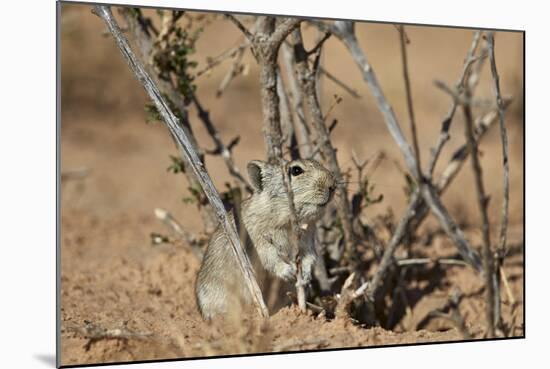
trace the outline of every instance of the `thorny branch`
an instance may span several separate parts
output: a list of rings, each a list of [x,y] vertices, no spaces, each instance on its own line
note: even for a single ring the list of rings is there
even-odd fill
[[[499,124],[502,149],[503,171],[503,201],[501,215],[501,222],[499,236],[499,242],[496,255],[495,275],[497,280],[495,284],[494,317],[496,325],[500,323],[500,308],[499,277],[499,270],[501,270],[503,275],[502,265],[506,252],[507,232],[509,212],[509,175],[508,140],[507,132],[504,119],[504,114],[505,102],[501,96],[499,78],[496,65],[494,46],[494,36],[492,32],[487,32],[486,37],[488,48],[494,92],[498,109]],[[507,288],[506,280],[504,278],[505,285]]]
[[[252,188],[246,179],[242,175],[240,171],[234,162],[230,148],[225,145],[221,139],[218,131],[215,127],[211,120],[209,112],[204,109],[195,95],[193,95],[192,99],[198,111],[198,114],[200,118],[216,146],[215,152],[219,152],[225,162],[230,174],[240,182],[249,193],[252,193]]]
[[[449,132],[455,112],[457,108],[457,101],[453,99],[449,111],[442,122],[440,133],[435,148],[432,149],[430,161],[428,166],[427,175],[428,179],[431,180],[436,165],[440,154],[444,146],[450,138]],[[455,85],[455,90],[460,91],[464,88],[464,84],[470,68],[473,62],[477,60],[474,56],[477,46],[479,42],[480,34],[479,32],[475,32],[470,48],[468,52],[463,66],[461,75]],[[479,69],[476,73],[471,75],[479,75]],[[477,65],[481,66],[481,60]],[[474,86],[470,86],[472,91],[473,87]]]
[[[478,206],[480,211],[482,223],[483,256],[484,278],[485,276],[487,300],[486,307],[487,330],[489,338],[494,337],[494,332],[495,324],[493,310],[494,312],[494,299],[495,289],[492,281],[494,273],[493,270],[494,267],[492,257],[490,236],[489,221],[487,210],[489,199],[486,194],[483,181],[482,169],[479,158],[477,144],[476,146],[474,135],[473,119],[470,105],[463,105],[463,110],[465,118],[465,133],[471,158],[472,168],[474,175]],[[469,95],[469,91],[467,88],[464,94]]]
[[[392,264],[393,255],[403,238],[407,230],[413,232],[421,223],[428,213],[428,209],[422,198],[415,192],[411,198],[409,204],[397,226],[385,250],[377,270],[371,281],[365,283],[355,291],[355,296],[361,296],[366,290],[367,300],[373,301],[375,293],[388,269]],[[445,168],[435,186],[438,194],[441,195],[448,187],[462,167],[470,152],[467,143],[455,150],[450,161]],[[481,139],[495,121],[497,117],[496,111],[491,111],[478,119],[474,132],[475,144],[478,145]],[[439,136],[438,143],[442,141],[442,135],[447,134],[456,106],[455,104],[450,110],[454,112],[448,115],[442,124],[447,129]],[[474,47],[472,47],[469,52],[465,64],[469,64],[468,60],[472,59]],[[430,163],[431,168],[437,160],[437,156],[432,156]],[[462,81],[465,79],[466,68],[465,66],[459,80]],[[506,108],[511,100],[505,100],[502,108]],[[476,37],[474,37],[474,44],[477,44]],[[440,151],[443,145],[438,144]]]
[[[400,149],[410,172],[415,174],[416,168],[416,161],[412,150],[405,138],[393,110],[384,95],[373,69],[359,44],[354,32],[354,24],[350,21],[335,21],[333,26],[328,26],[330,31],[345,44],[362,73],[364,78],[376,100],[379,108],[383,115],[386,126]],[[456,224],[440,200],[432,184],[424,178],[424,184],[419,189],[424,200],[441,224],[443,228],[454,242],[462,256],[474,266],[480,273],[482,269],[481,263],[477,254],[471,247],[460,228]],[[322,29],[326,29],[327,25],[321,22],[315,22]]]
[[[202,260],[203,255],[203,251],[200,247],[200,240],[193,235],[185,231],[181,225],[169,212],[164,209],[156,208],[154,211],[155,217],[160,220],[169,228],[190,246],[194,254],[198,260]]]

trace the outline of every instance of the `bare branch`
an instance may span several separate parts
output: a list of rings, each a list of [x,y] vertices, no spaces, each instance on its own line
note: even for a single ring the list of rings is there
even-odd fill
[[[443,171],[439,179],[435,184],[435,187],[440,195],[444,193],[450,184],[458,174],[469,155],[467,143],[460,147],[455,151],[446,167]],[[479,145],[479,142],[489,129],[495,122],[497,118],[497,111],[492,111],[477,119],[476,122],[475,135],[476,145]],[[425,202],[420,201],[415,210],[416,214],[411,223],[408,229],[413,230],[419,227],[428,214],[429,210]],[[509,104],[511,100],[505,100],[505,108]]]
[[[172,134],[175,138],[185,159],[190,165],[215,212],[225,234],[230,242],[230,246],[240,268],[246,285],[253,299],[255,305],[261,317],[268,317],[268,312],[248,258],[242,247],[234,224],[228,217],[221,200],[210,178],[187,136],[181,127],[176,117],[170,109],[157,87],[131,49],[125,37],[121,32],[108,6],[96,5],[94,9],[96,14],[104,20],[117,43],[120,50],[136,77],[148,93]]]
[[[277,25],[274,31],[270,37],[270,42],[277,51],[281,44],[286,38],[289,34],[299,26],[303,19],[297,18],[283,18]]]
[[[504,109],[504,102],[500,90],[499,76],[497,70],[495,58],[494,43],[494,36],[493,32],[486,32],[486,38],[491,68],[491,72],[494,92],[498,109],[501,144],[502,148],[503,168],[503,201],[501,213],[501,220],[499,236],[499,242],[495,256],[496,262],[495,266],[494,295],[493,305],[494,311],[494,320],[495,324],[500,325],[501,319],[500,282],[500,276],[505,274],[499,274],[498,270],[502,270],[502,265],[506,252],[506,248],[509,205],[509,175],[508,140],[507,132],[505,124]],[[504,287],[508,288],[506,283]],[[505,283],[507,282],[504,278]]]
[[[347,47],[360,70],[372,93],[376,100],[379,109],[383,115],[387,128],[403,154],[406,163],[411,173],[415,172],[414,168],[416,167],[413,151],[405,139],[392,107],[388,102],[379,84],[373,69],[360,46],[356,37],[353,32],[353,26],[351,21],[341,21],[337,23],[341,26],[339,27],[334,26],[330,28],[331,32],[340,39]]]
[[[356,98],[361,98],[361,95],[354,89],[350,87],[340,80],[335,76],[329,72],[324,68],[321,65],[319,68],[320,73],[324,74],[328,79],[332,81],[348,93],[353,97]]]
[[[213,58],[207,60],[207,65],[202,69],[195,73],[195,77],[197,78],[208,72],[226,60],[234,57],[251,45],[250,42],[246,41],[239,45],[223,52],[219,55]]]
[[[515,306],[517,301],[516,300],[514,296],[510,287],[506,273],[503,266],[500,266],[500,276],[506,291],[508,297],[508,301],[512,307],[513,309]]]
[[[509,175],[508,140],[507,132],[504,120],[504,116],[505,102],[501,95],[500,89],[499,78],[496,66],[494,47],[494,37],[492,32],[488,32],[486,35],[488,45],[493,87],[496,99],[498,110],[500,133],[502,147],[503,167],[503,200],[500,231],[499,236],[499,250],[503,258],[506,249],[507,233],[509,205]]]
[[[495,331],[494,308],[495,310],[495,290],[493,284],[494,267],[491,247],[489,221],[487,210],[488,202],[488,198],[485,191],[483,180],[482,169],[478,154],[478,148],[475,142],[474,131],[474,124],[470,105],[462,105],[465,118],[465,135],[470,153],[479,210],[481,215],[482,226],[483,266],[485,272],[486,294],[486,313],[488,338],[494,337]],[[470,98],[470,92],[467,87],[464,92],[466,97]]]
[[[346,318],[348,314],[348,307],[355,297],[354,291],[352,290],[352,286],[355,280],[355,272],[352,272],[346,279],[343,284],[341,290],[338,303],[335,309],[335,316],[338,318]]]
[[[275,18],[271,17],[260,17],[257,31],[253,36],[233,15],[226,15],[242,31],[252,44],[253,52],[260,65],[260,72],[261,96],[264,124],[264,137],[266,142],[268,161],[275,162],[282,157],[282,134],[280,124],[279,97],[277,93],[277,59],[279,48],[284,40],[292,30],[299,26],[301,19],[291,18],[284,18],[276,25]]]
[[[434,215],[438,218],[444,230],[453,241],[462,257],[467,261],[479,272],[483,271],[479,255],[472,249],[463,232],[454,221],[442,203],[436,190],[431,183],[426,183],[426,185],[421,188],[424,199]]]
[[[325,32],[325,33],[323,36],[312,49],[306,52],[308,56],[309,55],[316,54],[321,48],[323,46],[324,42],[328,40],[329,37],[330,39],[331,33],[329,32]]]
[[[442,172],[441,176],[436,183],[437,188],[440,193],[444,192],[453,179],[457,175],[466,159],[470,153],[468,147],[467,143],[455,150],[450,161]],[[476,143],[477,146],[481,139],[492,125],[494,124],[498,116],[497,111],[491,111],[486,114],[477,120],[474,132]],[[504,109],[508,106],[511,100],[505,100],[504,105]]]
[[[362,72],[363,76],[376,100],[379,108],[383,115],[386,126],[400,149],[410,172],[415,174],[416,166],[416,161],[412,150],[405,138],[398,122],[392,108],[385,97],[374,72],[358,42],[353,29],[353,22],[347,21],[337,21],[330,29],[347,47],[356,63]],[[465,238],[463,233],[454,222],[435,192],[431,183],[425,179],[426,184],[420,186],[422,195],[429,206],[433,213],[438,219],[449,236],[455,243],[462,256],[471,263],[479,271],[481,271],[481,265],[476,254],[472,249],[469,243]]]
[[[181,225],[169,212],[165,210],[157,207],[154,211],[155,217],[160,220],[190,246],[192,251],[199,261],[203,259],[203,251],[200,247],[200,241],[193,235],[185,231]]]
[[[282,53],[285,73],[289,82],[291,95],[293,104],[291,105],[296,116],[294,120],[295,125],[294,129],[297,134],[298,145],[301,157],[306,158],[311,156],[312,146],[310,139],[310,132],[306,120],[303,105],[304,105],[301,87],[297,76],[294,72],[295,68],[295,62],[293,50],[289,44],[287,43],[282,45]]]
[[[400,220],[389,242],[384,251],[382,258],[376,271],[370,282],[365,283],[357,290],[366,289],[367,301],[373,302],[376,291],[385,276],[388,269],[392,264],[394,260],[394,254],[408,228],[408,224],[415,217],[415,209],[421,201],[421,196],[419,191],[416,191],[412,196],[404,215]],[[362,294],[356,293],[359,297]]]
[[[232,14],[225,14],[225,17],[228,19],[237,26],[244,35],[250,42],[254,42],[254,35]]]
[[[96,342],[103,340],[121,340],[126,341],[130,339],[135,339],[142,340],[150,337],[153,333],[134,332],[123,326],[119,328],[108,329],[88,321],[84,321],[85,325],[82,327],[70,326],[68,329],[81,335],[88,339],[88,340],[84,347],[86,351],[90,350],[91,346]]]
[[[431,179],[440,154],[444,146],[449,139],[449,131],[457,106],[457,102],[455,98],[453,98],[451,106],[448,113],[442,122],[440,133],[435,148],[432,149],[432,153],[428,167],[427,176],[431,181]],[[475,32],[473,38],[472,43],[466,57],[462,70],[462,72],[455,85],[455,90],[460,91],[463,89],[466,78],[472,63],[477,60],[474,56],[477,46],[479,42],[480,34],[479,32]],[[476,71],[475,76],[479,76],[480,69],[482,65],[482,59],[477,64],[478,68]],[[474,85],[480,78],[475,79],[471,79],[470,90],[473,91]]]
[[[428,209],[422,198],[416,192],[411,198],[403,216],[397,226],[385,250],[375,275],[370,282],[366,282],[355,292],[358,297],[368,288],[367,294],[367,298],[373,300],[376,291],[387,272],[388,268],[392,265],[393,256],[403,237],[407,229],[414,231],[421,223],[428,213]],[[469,153],[466,143],[454,153],[450,162],[437,183],[436,188],[439,194],[444,192],[460,170]],[[478,119],[476,126],[475,133],[476,146],[483,136],[495,121],[497,117],[497,113],[493,111]],[[510,99],[505,102],[505,107],[509,104]]]
[[[459,308],[460,301],[462,297],[462,293],[458,287],[454,287],[452,291],[446,306],[450,311],[448,314],[443,312],[444,309],[437,309],[430,312],[428,316],[433,317],[442,318],[450,321],[462,334],[465,340],[471,339],[472,337],[468,330],[466,325],[464,319],[460,313]]]
[[[219,151],[226,165],[230,174],[240,182],[249,193],[252,193],[252,188],[246,179],[241,174],[233,159],[232,153],[228,147],[223,142],[220,137],[219,133],[211,121],[209,112],[204,109],[195,94],[193,96],[193,101],[198,111],[198,114],[206,129],[216,145],[216,151]]]
[[[443,82],[435,79],[434,84],[435,86],[451,96],[454,101],[454,105],[467,105],[471,107],[492,108],[496,106],[492,101],[485,99],[475,99],[470,96],[465,96],[462,91],[463,87],[458,87],[452,88]]]
[[[336,153],[331,143],[328,130],[325,124],[323,115],[317,98],[315,82],[316,83],[314,71],[309,68],[300,30],[296,30],[292,35],[292,41],[295,54],[294,58],[296,62],[296,70],[298,74],[298,80],[301,85],[302,92],[306,99],[312,124],[317,134],[316,140],[328,169],[332,172],[338,184],[336,194],[336,205],[338,214],[341,219],[344,231],[344,238],[349,260],[354,260],[356,256],[356,242],[353,230],[353,223],[351,217],[351,209],[343,181],[343,177],[337,160]],[[315,149],[311,154],[314,155]]]
[[[221,97],[223,93],[234,79],[241,74],[245,74],[246,66],[241,63],[244,55],[245,49],[241,49],[235,54],[235,58],[229,70],[226,74],[216,91],[216,97]]]
[[[412,97],[412,92],[410,82],[408,67],[408,61],[406,48],[406,44],[409,42],[406,35],[404,26],[397,26],[400,37],[400,46],[402,59],[403,71],[407,101],[407,109],[408,111],[414,150],[416,166],[416,174],[417,182],[421,184],[422,173],[421,166],[420,153],[415,118]]]
[[[402,266],[427,265],[448,265],[467,266],[471,265],[461,260],[457,259],[443,258],[438,258],[434,259],[430,258],[411,258],[409,259],[400,259],[394,260],[398,266]]]
[[[290,102],[285,84],[281,76],[280,67],[277,73],[277,92],[279,96],[281,120],[281,129],[283,133],[283,137],[290,154],[292,160],[296,159],[300,157],[299,149],[295,129],[294,117],[290,108]]]
[[[362,290],[367,290],[367,299],[373,301],[376,291],[386,274],[388,269],[392,264],[395,251],[401,242],[407,230],[415,231],[429,212],[425,202],[416,191],[411,198],[408,205],[389,242],[385,249],[377,270],[371,281],[364,283],[356,292]],[[444,192],[460,170],[469,153],[466,144],[456,151],[440,179],[437,183],[436,188],[440,195]],[[476,126],[475,132],[476,146],[483,136],[495,121],[497,116],[496,112],[493,111],[480,118]],[[359,296],[363,293],[355,293]]]

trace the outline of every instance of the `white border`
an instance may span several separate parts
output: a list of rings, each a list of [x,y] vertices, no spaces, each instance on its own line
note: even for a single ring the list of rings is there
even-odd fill
[[[548,276],[545,272],[550,258],[546,223],[548,204],[547,162],[550,132],[548,108],[548,43],[547,12],[541,4],[501,0],[421,1],[417,0],[372,2],[345,0],[334,2],[284,0],[270,1],[221,0],[153,1],[137,0],[123,3],[208,9],[223,9],[236,11],[366,19],[373,20],[521,29],[527,30],[527,78],[526,82],[527,140],[526,190],[527,194],[527,339],[510,341],[436,345],[337,352],[191,361],[140,365],[149,368],[218,368],[222,365],[243,368],[273,368],[296,367],[328,368],[355,363],[365,367],[387,367],[458,368],[481,367],[516,368],[524,363],[542,361],[548,334]],[[52,367],[55,342],[55,82],[55,1],[27,0],[3,3],[1,72],[2,76],[2,128],[0,154],[2,175],[0,197],[0,221],[2,254],[0,267],[2,291],[0,334],[2,338],[0,361],[2,367]]]

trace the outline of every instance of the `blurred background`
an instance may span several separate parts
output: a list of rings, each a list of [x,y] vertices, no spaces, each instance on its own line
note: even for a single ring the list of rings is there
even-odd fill
[[[90,193],[77,201],[92,201],[99,212],[108,212],[136,210],[147,212],[154,206],[168,207],[182,215],[181,198],[186,186],[166,170],[170,154],[177,153],[163,125],[146,125],[144,105],[148,101],[144,91],[132,74],[99,18],[92,15],[88,6],[63,4],[61,29],[62,161],[63,170],[86,166],[95,171],[88,181]],[[326,42],[322,63],[327,70],[360,94],[361,98],[355,98],[325,77],[322,82],[322,103],[326,110],[338,95],[343,101],[334,107],[330,116],[340,121],[332,134],[340,164],[344,169],[352,166],[350,157],[352,148],[360,159],[368,158],[380,151],[386,152],[389,160],[384,161],[371,180],[386,200],[368,210],[374,213],[389,205],[399,213],[405,205],[404,181],[394,160],[403,167],[401,157],[359,72],[349,54],[335,37]],[[407,33],[411,42],[408,48],[412,88],[422,159],[425,166],[439,133],[441,122],[450,106],[451,98],[433,85],[435,78],[453,85],[460,73],[465,55],[470,45],[473,30],[408,26]],[[261,121],[258,68],[249,52],[244,55],[248,73],[235,79],[220,98],[216,98],[216,91],[231,65],[231,60],[196,79],[197,92],[226,143],[238,135],[242,139],[234,150],[236,163],[243,172],[249,159],[265,158]],[[511,223],[521,223],[523,214],[523,39],[521,32],[496,32],[496,53],[502,93],[515,98],[505,114],[509,133],[511,188],[510,211]],[[376,71],[380,83],[408,138],[409,132],[397,31],[392,24],[357,24],[358,37]],[[203,69],[207,60],[240,43],[243,37],[234,25],[220,17],[215,17],[198,39],[195,54],[190,58],[198,62],[197,70]],[[501,157],[498,130],[493,128],[485,137],[482,147],[482,162],[487,191],[491,195],[490,216],[494,219],[498,214],[502,189],[501,176]],[[471,171],[465,168],[444,196],[445,202],[467,219],[475,221],[478,214]],[[444,163],[463,142],[463,119],[459,110],[451,130],[451,138],[439,163]],[[218,187],[230,180],[221,157],[206,156],[207,166]],[[478,90],[478,97],[492,99],[490,69],[484,68]],[[212,143],[192,110],[191,121],[196,123],[193,127],[203,147],[212,148]],[[313,46],[315,31],[308,28],[305,33],[306,48]],[[77,206],[72,200],[63,205]],[[193,220],[180,218],[185,222]]]
[[[124,288],[135,292],[137,282],[162,290],[159,300],[167,297],[163,277],[175,282],[173,293],[188,296],[173,303],[177,312],[187,311],[184,302],[193,298],[188,294],[191,281],[164,271],[158,279],[143,281],[149,271],[163,269],[159,260],[152,266],[142,260],[151,256],[149,232],[163,229],[153,215],[153,208],[166,208],[190,231],[198,233],[203,229],[195,205],[182,201],[188,194],[185,177],[168,172],[170,156],[178,154],[166,128],[161,124],[147,124],[144,106],[149,101],[142,87],[135,79],[100,18],[93,15],[88,5],[62,4],[61,20],[61,172],[86,171],[86,179],[62,182],[62,299],[63,325],[92,317],[104,321],[116,321],[118,315],[128,316],[123,307],[135,305],[137,293],[124,292]],[[368,207],[367,214],[372,217],[391,211],[399,218],[407,203],[402,158],[359,71],[345,48],[334,36],[325,43],[322,62],[325,69],[356,91],[361,97],[354,97],[330,80],[322,79],[321,98],[325,111],[338,97],[343,100],[332,109],[331,117],[339,120],[332,137],[342,169],[351,168],[351,150],[362,160],[382,152],[387,156],[369,180],[375,186],[375,194],[384,194],[383,202]],[[473,30],[439,27],[406,26],[410,74],[422,162],[425,167],[452,99],[433,85],[435,78],[453,86],[460,73],[466,53],[471,43]],[[232,150],[236,164],[244,174],[248,160],[265,158],[257,63],[248,51],[245,55],[246,73],[236,78],[219,98],[215,93],[231,65],[229,60],[196,79],[197,93],[225,143],[240,135],[240,143]],[[517,241],[523,239],[523,132],[523,33],[498,31],[495,35],[497,64],[503,95],[514,97],[506,113],[510,150],[510,232]],[[356,33],[406,134],[410,140],[398,32],[393,24],[357,23]],[[502,192],[501,146],[496,123],[484,138],[480,148],[486,191],[491,197],[489,215],[494,231],[498,229]],[[459,224],[472,228],[479,238],[479,213],[471,168],[468,162],[442,198]],[[241,43],[243,38],[234,25],[220,16],[211,15],[190,59],[198,63],[197,70],[203,69],[209,59]],[[464,143],[463,116],[458,109],[451,130],[451,137],[435,171],[437,176],[455,150]],[[125,358],[124,354],[99,358],[83,351],[77,338],[67,334],[64,341],[67,363]],[[219,190],[231,179],[221,158],[206,155],[206,165]],[[214,145],[199,121],[195,111],[191,110],[190,119],[201,147],[212,149]],[[493,99],[490,70],[486,63],[476,95],[481,98]],[[305,47],[311,49],[317,36],[315,29],[304,27]],[[154,330],[155,321],[142,317],[130,324]],[[194,275],[197,265],[179,260],[188,278]],[[523,293],[518,278],[514,290],[519,298]],[[142,265],[133,269],[123,269],[137,259]],[[437,227],[437,222],[429,218],[426,227]],[[150,355],[163,357],[171,355],[164,352]],[[85,296],[94,297],[83,306]],[[151,292],[143,291],[144,302]],[[154,11],[147,9],[146,14],[154,16]]]

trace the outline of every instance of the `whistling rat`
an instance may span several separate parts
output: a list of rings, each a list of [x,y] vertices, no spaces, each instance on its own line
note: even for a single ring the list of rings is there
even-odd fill
[[[253,190],[252,196],[241,203],[242,222],[264,268],[272,274],[287,281],[295,280],[296,276],[295,252],[290,240],[290,213],[287,194],[280,166],[261,161],[255,160],[249,163],[247,167]],[[197,304],[203,317],[209,319],[216,315],[228,312],[228,308],[239,302],[249,303],[251,299],[239,267],[222,228],[219,226],[211,238],[198,273],[195,289]],[[294,160],[286,165],[293,194],[297,220],[301,227],[314,223],[322,214],[326,206],[333,196],[336,185],[333,175],[315,160]],[[301,258],[302,279],[307,283],[311,276],[311,270],[316,258],[315,248],[308,240],[314,227],[307,227],[306,232],[301,234],[298,241]],[[247,253],[251,253],[250,245],[246,245]],[[229,213],[230,218],[233,222],[233,214]]]

